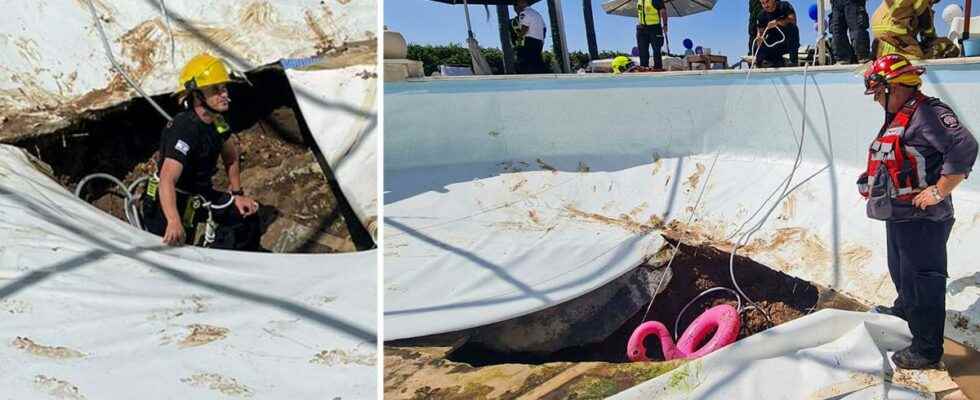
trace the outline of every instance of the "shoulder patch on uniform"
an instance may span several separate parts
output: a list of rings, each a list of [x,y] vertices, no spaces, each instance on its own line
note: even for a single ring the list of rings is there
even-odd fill
[[[947,128],[954,129],[960,127],[960,123],[958,119],[954,113],[950,112],[947,112],[940,115],[939,118],[942,124]]]
[[[190,148],[190,147],[187,143],[182,140],[178,140],[175,146],[175,149],[180,152],[186,156],[187,155]]]

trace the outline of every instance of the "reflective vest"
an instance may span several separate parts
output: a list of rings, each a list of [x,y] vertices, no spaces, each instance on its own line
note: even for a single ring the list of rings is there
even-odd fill
[[[659,11],[654,6],[652,0],[637,0],[637,6],[639,25],[656,25],[660,24],[660,18]]]
[[[927,187],[924,157],[913,146],[903,146],[902,136],[906,130],[914,113],[921,104],[930,99],[919,92],[905,104],[889,124],[883,127],[877,138],[871,144],[868,155],[867,168],[859,181],[859,191],[865,198],[882,200],[895,199],[902,201],[911,201],[915,195]]]

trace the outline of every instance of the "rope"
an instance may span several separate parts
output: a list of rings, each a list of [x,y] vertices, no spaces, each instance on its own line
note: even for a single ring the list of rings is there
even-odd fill
[[[124,80],[156,109],[168,122],[173,120],[167,112],[141,89],[141,88],[129,75],[125,70],[117,61],[113,55],[109,42],[102,25],[101,21],[91,0],[87,1],[104,47],[105,53],[115,70],[123,76]]]
[[[747,243],[751,236],[761,228],[781,201],[798,188],[820,173],[829,168],[830,164],[812,174],[791,188],[789,186],[802,161],[802,151],[805,140],[806,126],[805,116],[801,123],[801,137],[798,143],[797,153],[790,173],[772,192],[760,206],[736,231],[732,236],[737,235],[744,227],[750,221],[762,210],[775,193],[782,187],[782,193],[759,221],[734,244],[729,261],[729,274],[736,291],[723,287],[713,287],[701,292],[683,307],[674,323],[674,335],[676,341],[680,318],[693,303],[705,295],[720,290],[731,292],[737,299],[739,313],[753,309],[761,311],[769,324],[774,324],[768,311],[749,298],[739,286],[734,274],[734,259],[739,247]],[[716,152],[694,206],[688,219],[689,225],[701,200],[713,172],[714,167],[721,150],[720,148]],[[661,277],[651,297],[641,322],[645,321],[667,274],[666,271]],[[808,68],[810,64],[804,64],[804,79],[802,112],[806,114]],[[673,246],[673,251],[665,269],[669,270],[677,253],[680,241],[678,240]],[[741,297],[746,299],[750,306],[742,308]],[[752,68],[748,68],[746,76],[746,82],[750,77]],[[781,42],[777,41],[774,45]]]
[[[176,71],[175,54],[175,39],[174,37],[170,19],[165,5],[164,0],[158,0],[160,7],[161,12],[164,17],[165,23],[170,39],[171,48],[170,55],[170,59],[172,68]]]

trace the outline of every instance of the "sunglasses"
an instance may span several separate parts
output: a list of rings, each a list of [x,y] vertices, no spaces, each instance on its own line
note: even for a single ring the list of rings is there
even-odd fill
[[[867,76],[864,81],[866,89],[865,94],[873,94],[880,86],[889,84],[883,75],[877,74],[872,74],[874,75]]]

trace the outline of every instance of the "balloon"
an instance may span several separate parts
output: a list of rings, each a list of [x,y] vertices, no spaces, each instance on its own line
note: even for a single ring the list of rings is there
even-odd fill
[[[701,46],[697,46],[695,49],[695,53],[700,55],[703,54],[703,47]]]
[[[693,41],[691,39],[687,38],[683,40],[683,44],[684,48],[688,49],[692,49],[693,45]]]
[[[639,48],[635,46],[634,46],[631,51],[631,55],[634,56],[639,56]]]
[[[809,14],[810,18],[814,21],[818,21],[818,5],[816,4],[812,4],[809,8]]]
[[[942,17],[947,24],[951,24],[953,19],[960,17],[963,17],[964,13],[962,9],[959,5],[955,4],[950,4],[943,10]]]

